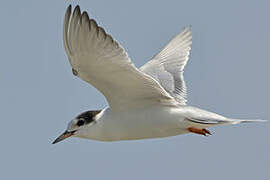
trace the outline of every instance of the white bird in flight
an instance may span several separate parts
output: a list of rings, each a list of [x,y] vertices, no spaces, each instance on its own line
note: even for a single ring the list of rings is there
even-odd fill
[[[105,32],[103,28],[98,26],[95,20],[89,18],[87,11],[81,14],[80,7],[76,6],[73,12],[70,4],[66,11],[64,22],[63,31],[64,46],[74,75],[78,77],[92,85],[104,95],[110,106],[102,110],[88,111],[82,113],[69,122],[68,126],[65,132],[56,139],[53,143],[54,144],[69,137],[77,137],[103,141],[115,141],[165,137],[178,135],[188,133],[194,133],[206,136],[212,134],[205,128],[225,124],[237,124],[245,122],[255,122],[263,120],[244,120],[228,118],[211,112],[194,107],[186,105],[186,87],[183,75],[184,68],[189,58],[191,47],[192,34],[190,26],[186,28],[174,38],[151,60],[138,69],[134,65],[121,45]]]

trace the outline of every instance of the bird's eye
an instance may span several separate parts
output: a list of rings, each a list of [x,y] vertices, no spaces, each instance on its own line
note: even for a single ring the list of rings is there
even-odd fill
[[[81,126],[84,125],[85,121],[80,119],[79,121],[78,119],[77,126]]]

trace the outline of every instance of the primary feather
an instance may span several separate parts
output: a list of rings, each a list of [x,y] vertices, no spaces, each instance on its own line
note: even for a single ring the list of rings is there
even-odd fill
[[[186,104],[186,85],[184,80],[183,71],[184,73],[184,68],[189,58],[191,48],[192,40],[192,36],[191,27],[187,27],[179,34],[175,38],[171,40],[167,46],[165,46],[163,50],[159,53],[151,60],[141,67],[140,70],[141,70],[152,77],[160,83],[168,93],[172,96],[177,100],[179,104],[184,105]]]
[[[85,12],[81,13],[79,6],[74,9],[72,16],[71,15],[71,5],[67,10],[64,22],[64,45],[69,58],[70,63],[72,67],[73,74],[79,77],[92,85],[104,94],[112,110],[120,110],[135,106],[144,105],[150,103],[158,103],[164,101],[169,101],[174,104],[174,98],[154,79],[136,68],[121,45],[117,42],[100,27],[97,24],[93,19],[89,19],[88,14]]]

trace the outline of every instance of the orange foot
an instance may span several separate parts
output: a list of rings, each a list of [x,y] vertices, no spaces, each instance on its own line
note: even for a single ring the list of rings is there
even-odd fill
[[[206,136],[209,135],[211,135],[211,132],[209,130],[205,129],[201,129],[193,127],[188,128],[188,131],[194,133]]]

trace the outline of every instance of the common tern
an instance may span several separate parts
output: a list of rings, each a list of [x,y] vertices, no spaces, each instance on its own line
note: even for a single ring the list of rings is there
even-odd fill
[[[206,136],[211,134],[207,128],[224,124],[237,124],[247,122],[257,122],[263,120],[246,120],[229,118],[204,110],[194,107],[186,105],[186,87],[183,75],[184,68],[189,58],[191,47],[192,36],[191,27],[184,28],[184,30],[174,38],[157,54],[148,62],[138,69],[134,65],[121,45],[108,34],[105,31],[102,27],[98,26],[95,20],[90,18],[86,12],[81,13],[80,7],[76,6],[72,14],[72,8],[70,4],[66,11],[64,20],[63,31],[64,46],[74,75],[78,77],[92,85],[102,93],[107,99],[109,106],[101,110],[91,110],[82,113],[69,122],[68,126],[65,132],[56,139],[53,144],[61,141],[69,137],[77,137],[103,141],[112,141],[167,137],[188,133],[194,133]]]

